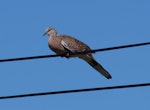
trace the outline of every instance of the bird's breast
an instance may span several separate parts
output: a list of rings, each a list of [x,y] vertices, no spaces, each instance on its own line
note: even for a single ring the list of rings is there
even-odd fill
[[[65,54],[66,52],[64,48],[61,44],[61,39],[60,38],[52,39],[54,38],[49,38],[48,44],[50,49],[54,51],[55,53],[60,54]]]

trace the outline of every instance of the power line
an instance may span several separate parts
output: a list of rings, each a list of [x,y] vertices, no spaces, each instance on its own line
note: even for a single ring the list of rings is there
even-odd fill
[[[150,83],[143,83],[139,84],[135,84],[127,85],[113,86],[106,87],[92,88],[79,89],[69,90],[56,91],[48,92],[37,93],[25,94],[18,95],[6,96],[1,96],[0,99],[5,99],[20,98],[26,97],[39,96],[48,95],[63,94],[70,93],[83,92],[96,91],[100,90],[98,91],[102,90],[106,90],[119,89],[128,88],[139,87],[150,86]]]
[[[139,46],[150,45],[150,42],[144,42],[146,43],[142,43],[132,44],[126,45],[111,47],[106,48],[91,50],[92,51],[81,52],[73,54],[70,55],[84,54],[89,53],[94,53],[102,51],[114,50],[119,49],[128,48],[135,47]],[[27,57],[13,58],[5,59],[1,59],[0,62],[4,62],[17,61],[24,60],[37,59],[44,58],[57,57],[62,56],[60,57],[65,56],[64,54],[60,55],[55,55],[57,54],[53,55],[48,55],[34,56]]]

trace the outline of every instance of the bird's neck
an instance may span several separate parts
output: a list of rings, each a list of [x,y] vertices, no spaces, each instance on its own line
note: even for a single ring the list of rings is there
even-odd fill
[[[53,38],[51,39],[56,40],[59,36],[57,33],[49,36],[51,37],[49,38]]]

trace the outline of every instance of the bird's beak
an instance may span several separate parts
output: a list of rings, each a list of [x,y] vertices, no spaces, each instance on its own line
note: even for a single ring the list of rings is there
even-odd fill
[[[43,37],[47,34],[46,31],[43,35]]]

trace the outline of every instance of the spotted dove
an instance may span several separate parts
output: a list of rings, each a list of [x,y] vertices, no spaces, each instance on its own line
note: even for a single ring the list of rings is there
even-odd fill
[[[84,54],[70,55],[76,53],[89,51],[91,50],[89,46],[88,46],[84,43],[70,36],[66,35],[62,35],[58,34],[54,27],[48,27],[45,31],[45,32],[43,36],[47,34],[49,37],[48,44],[50,49],[54,51],[56,54],[61,55],[65,54],[65,57],[69,58],[70,57],[77,57],[84,60],[85,61],[96,70],[108,79],[112,78],[110,74],[95,60],[91,53]]]

